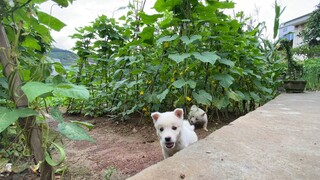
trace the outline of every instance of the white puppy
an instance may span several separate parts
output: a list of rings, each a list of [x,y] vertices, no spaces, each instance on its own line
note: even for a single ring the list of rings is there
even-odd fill
[[[183,109],[178,108],[173,111],[161,113],[159,112],[155,112],[151,114],[157,134],[160,140],[160,144],[162,148],[163,155],[165,159],[173,155],[184,148],[197,141],[198,137],[194,131],[194,126],[191,126],[189,122],[183,119],[183,113],[184,115]]]
[[[204,110],[203,110],[195,105],[192,105],[191,109],[190,110],[188,118],[192,125],[193,124],[198,124],[203,125],[203,129],[206,131],[208,131],[207,127],[208,121],[207,115]]]

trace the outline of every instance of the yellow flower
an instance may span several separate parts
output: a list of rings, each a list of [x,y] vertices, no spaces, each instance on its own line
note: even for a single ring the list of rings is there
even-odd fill
[[[186,97],[186,101],[189,101],[189,103],[192,99],[188,96]]]
[[[169,42],[164,42],[163,45],[164,48],[168,48],[169,46]]]
[[[148,109],[145,107],[141,110],[144,111],[146,112]]]
[[[174,78],[171,78],[171,79],[172,84],[175,80]]]
[[[142,91],[140,91],[140,95],[143,95],[145,93]]]

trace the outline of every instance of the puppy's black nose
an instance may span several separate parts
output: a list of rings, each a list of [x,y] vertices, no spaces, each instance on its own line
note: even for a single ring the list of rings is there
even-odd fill
[[[171,140],[171,137],[165,137],[165,141],[168,142],[172,141]]]

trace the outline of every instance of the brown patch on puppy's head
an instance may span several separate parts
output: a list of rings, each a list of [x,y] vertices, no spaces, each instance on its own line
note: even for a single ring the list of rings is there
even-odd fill
[[[174,111],[174,113],[178,118],[183,119],[183,113],[184,115],[183,109],[180,108],[176,108]]]
[[[160,113],[159,112],[155,112],[151,114],[151,116],[153,120],[153,122],[155,122],[159,119],[160,115]]]

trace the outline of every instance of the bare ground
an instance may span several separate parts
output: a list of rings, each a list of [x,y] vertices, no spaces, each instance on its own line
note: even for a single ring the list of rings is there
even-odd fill
[[[63,138],[62,142],[66,152],[66,160],[59,168],[64,169],[63,173],[55,175],[55,179],[92,180],[114,179],[119,180],[125,179],[136,174],[146,168],[163,160],[161,149],[151,118],[137,116],[125,121],[110,120],[106,117],[90,118],[79,116],[69,116],[65,115],[65,120],[75,120],[89,122],[94,124],[94,128],[87,133],[96,141],[96,144],[85,141],[74,141]],[[230,118],[223,118],[223,121],[215,122],[209,121],[208,127],[209,131],[207,132],[200,128],[195,129],[199,139],[203,139],[215,130],[227,124],[235,119],[235,117]],[[13,173],[6,177],[0,176],[0,180],[4,179],[9,180],[29,180],[39,179],[39,176],[29,169],[21,173],[17,174]],[[51,128],[55,129],[57,124],[54,120],[49,122]]]
[[[73,179],[125,179],[162,160],[163,158],[160,145],[154,129],[152,121],[149,119],[134,118],[125,122],[121,121],[112,121],[105,118],[86,119],[80,118],[82,120],[93,123],[95,126],[93,130],[89,132],[90,136],[96,141],[96,144],[83,141],[73,141],[65,140],[65,146],[67,154],[67,159],[65,165],[69,166],[67,174],[63,177]],[[209,121],[209,133],[201,129],[195,129],[199,139],[202,139],[211,133],[216,129],[226,124],[226,122],[214,123]],[[75,118],[79,120],[79,117],[69,117],[66,118],[71,120]]]

